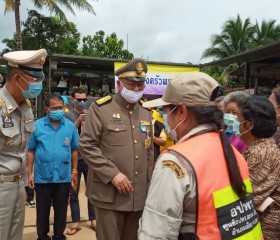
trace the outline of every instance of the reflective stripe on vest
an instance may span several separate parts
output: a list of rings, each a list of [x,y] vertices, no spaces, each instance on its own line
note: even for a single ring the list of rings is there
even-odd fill
[[[197,222],[196,233],[199,239],[206,240],[227,240],[232,239],[245,240],[257,240],[262,239],[262,233],[257,214],[255,210],[252,194],[252,189],[249,177],[249,173],[247,165],[244,159],[235,148],[233,149],[236,157],[242,178],[246,187],[247,196],[242,202],[235,193],[230,185],[226,163],[219,133],[212,132],[202,134],[191,138],[183,142],[177,144],[169,149],[178,153],[192,166],[196,175],[197,193]]]

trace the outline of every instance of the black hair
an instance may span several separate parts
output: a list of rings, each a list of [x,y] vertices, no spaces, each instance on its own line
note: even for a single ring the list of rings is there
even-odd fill
[[[63,104],[64,102],[60,94],[58,93],[51,93],[47,95],[45,101],[45,106],[48,107],[50,106],[50,100],[53,99],[57,100],[62,101]]]
[[[258,138],[268,138],[273,136],[277,129],[276,115],[275,110],[273,104],[269,100],[269,99],[263,96],[250,96],[243,99],[240,99],[237,104],[239,108],[240,112],[244,118],[244,120],[250,121],[254,123],[253,129],[251,131],[252,135]]]
[[[223,127],[223,111],[219,110],[214,106],[207,106],[205,107],[187,107],[188,111],[192,112],[196,119],[198,124],[212,124],[216,127],[215,131],[219,131],[220,135],[221,143],[222,144],[228,172],[231,185],[234,191],[240,198],[244,198],[246,195],[246,187],[242,179],[239,169],[236,157],[234,153],[231,145],[227,137],[222,129]],[[174,108],[173,104],[170,108]]]
[[[75,94],[78,93],[79,94],[83,94],[83,93],[87,94],[87,93],[84,88],[77,88],[73,89],[73,91],[71,93],[71,97],[75,98]]]
[[[275,100],[276,98],[277,105],[280,105],[280,87],[277,87],[272,90],[272,94],[276,95],[275,96]]]

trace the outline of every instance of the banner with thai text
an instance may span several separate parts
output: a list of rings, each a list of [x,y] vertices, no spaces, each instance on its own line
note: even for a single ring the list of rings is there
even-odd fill
[[[173,75],[182,72],[197,72],[199,71],[199,67],[183,66],[174,65],[154,64],[148,64],[148,72],[146,76],[146,86],[144,90],[144,94],[159,95],[163,95],[163,94],[170,79]],[[127,64],[128,63],[122,62],[116,62],[114,63],[115,71],[120,68]],[[117,91],[117,87],[116,82],[119,78],[115,77],[115,88]]]

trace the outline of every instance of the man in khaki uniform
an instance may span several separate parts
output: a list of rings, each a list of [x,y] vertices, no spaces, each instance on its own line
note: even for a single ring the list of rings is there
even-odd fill
[[[138,222],[141,217],[146,198],[149,183],[153,167],[153,150],[151,138],[152,134],[152,126],[150,112],[142,107],[139,103],[140,98],[142,97],[145,86],[145,80],[147,69],[146,63],[141,59],[134,59],[125,66],[116,71],[118,92],[114,97],[107,96],[98,100],[90,107],[88,116],[82,129],[80,140],[80,151],[89,168],[89,173],[87,187],[87,195],[90,201],[94,204],[96,213],[97,225],[96,231],[98,240],[136,240],[137,236]]]
[[[30,101],[26,98],[34,98],[38,96],[42,89],[42,82],[44,79],[43,66],[47,53],[45,49],[35,51],[18,51],[7,53],[3,56],[8,62],[8,70],[6,83],[0,91],[0,114],[1,118],[0,131],[0,240],[21,240],[23,237],[23,232],[25,208],[25,192],[23,178],[23,173],[26,167],[26,148],[29,136],[34,128],[33,122],[34,118],[30,105]]]

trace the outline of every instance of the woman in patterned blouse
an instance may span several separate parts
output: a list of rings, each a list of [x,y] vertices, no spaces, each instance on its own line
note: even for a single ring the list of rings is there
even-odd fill
[[[277,87],[273,89],[271,94],[269,98],[269,99],[272,103],[274,106],[276,114],[277,119],[277,123],[278,127],[277,131],[274,136],[274,138],[279,148],[280,148],[280,116],[280,87]]]
[[[280,151],[273,137],[272,137],[276,131],[277,127],[276,120],[276,115],[274,107],[266,97],[260,96],[250,96],[238,102],[239,111],[238,114],[238,120],[240,123],[240,138],[248,144],[248,147],[243,154],[247,162],[249,168],[250,176],[253,188],[255,204],[259,210],[260,220],[262,227],[265,240],[273,240],[280,239],[280,187],[279,183],[280,171],[280,160],[279,162]],[[273,202],[265,208],[267,202],[273,201]]]

